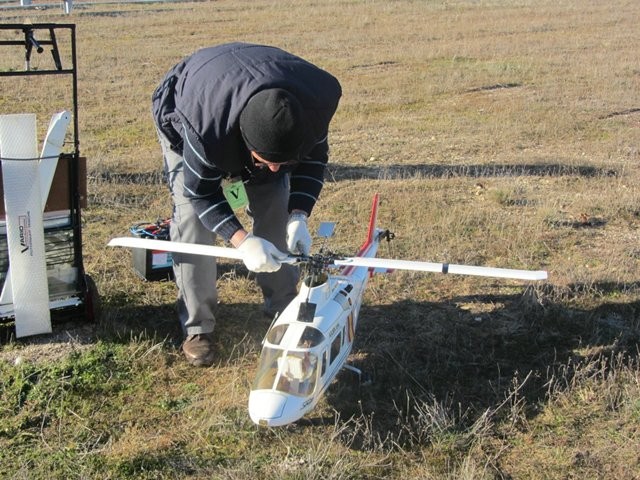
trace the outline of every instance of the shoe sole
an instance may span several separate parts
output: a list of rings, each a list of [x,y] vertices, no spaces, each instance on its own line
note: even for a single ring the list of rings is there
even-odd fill
[[[198,367],[206,367],[210,366],[214,363],[214,359],[195,357],[191,357],[186,354],[185,353],[185,358],[190,365]]]

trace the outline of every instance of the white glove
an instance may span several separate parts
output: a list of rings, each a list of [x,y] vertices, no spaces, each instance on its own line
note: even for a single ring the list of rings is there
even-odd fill
[[[268,272],[274,272],[280,269],[282,261],[288,258],[287,254],[280,251],[270,242],[260,237],[257,237],[252,234],[247,234],[241,243],[237,247],[239,251],[243,253],[243,261],[248,270],[259,273]]]
[[[307,225],[307,215],[301,212],[295,212],[290,214],[286,229],[287,235],[287,246],[290,253],[297,254],[309,255],[312,242],[312,239],[309,233]]]

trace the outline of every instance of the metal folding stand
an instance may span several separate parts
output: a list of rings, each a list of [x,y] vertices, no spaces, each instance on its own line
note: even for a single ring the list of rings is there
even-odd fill
[[[52,76],[61,77],[61,81],[71,81],[72,119],[68,118],[69,112],[62,112],[67,115],[66,121],[72,120],[73,130],[73,144],[70,150],[67,142],[62,145],[66,129],[65,124],[55,172],[51,172],[50,190],[43,192],[42,202],[44,207],[43,220],[45,253],[50,315],[52,321],[77,318],[93,320],[96,314],[97,292],[94,282],[84,271],[82,252],[81,221],[81,208],[86,204],[86,160],[80,156],[78,132],[78,99],[76,49],[76,32],[74,24],[0,24],[0,47],[21,48],[24,52],[24,69],[11,66],[0,71],[0,85],[5,81],[18,81],[17,77]],[[11,292],[11,266],[9,260],[7,232],[8,222],[4,209],[0,206],[0,286],[2,290],[0,301],[0,322],[9,322],[17,319],[16,310]],[[36,69],[31,67],[33,52],[40,54],[50,46],[52,68],[43,67],[45,54]],[[3,189],[2,197],[6,200],[6,193]],[[0,92],[8,89],[0,87]],[[71,64],[63,66],[64,61]],[[53,117],[49,134],[54,121]]]

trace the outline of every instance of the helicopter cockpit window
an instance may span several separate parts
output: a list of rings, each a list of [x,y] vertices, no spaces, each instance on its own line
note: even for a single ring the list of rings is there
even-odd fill
[[[252,388],[254,390],[269,389],[273,388],[274,382],[276,380],[278,371],[278,358],[284,354],[284,350],[265,346],[260,356],[260,361],[255,379]]]
[[[316,346],[320,344],[324,341],[324,336],[321,331],[313,327],[308,326],[304,330],[302,334],[298,343],[298,348],[311,348]]]
[[[317,376],[317,356],[311,352],[290,352],[278,358],[279,378],[276,387],[277,390],[299,396],[310,396],[314,390]]]
[[[269,330],[266,337],[266,341],[274,345],[279,345],[283,338],[286,332],[289,325],[287,324],[281,324],[283,325],[278,325]]]
[[[298,396],[308,396],[312,394],[316,386],[317,370],[317,357],[315,353],[307,351],[289,351],[265,346],[262,351],[257,375],[252,390],[273,389]]]

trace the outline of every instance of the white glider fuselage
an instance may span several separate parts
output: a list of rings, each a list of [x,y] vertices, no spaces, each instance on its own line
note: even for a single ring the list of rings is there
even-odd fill
[[[266,335],[256,376],[249,398],[249,415],[255,423],[264,426],[281,426],[296,421],[313,409],[327,388],[345,363],[352,348],[363,294],[370,274],[369,267],[343,266],[337,273],[325,275],[320,282],[307,278],[303,283],[299,293],[274,322]],[[357,256],[362,257],[375,257],[383,231],[373,229]]]

